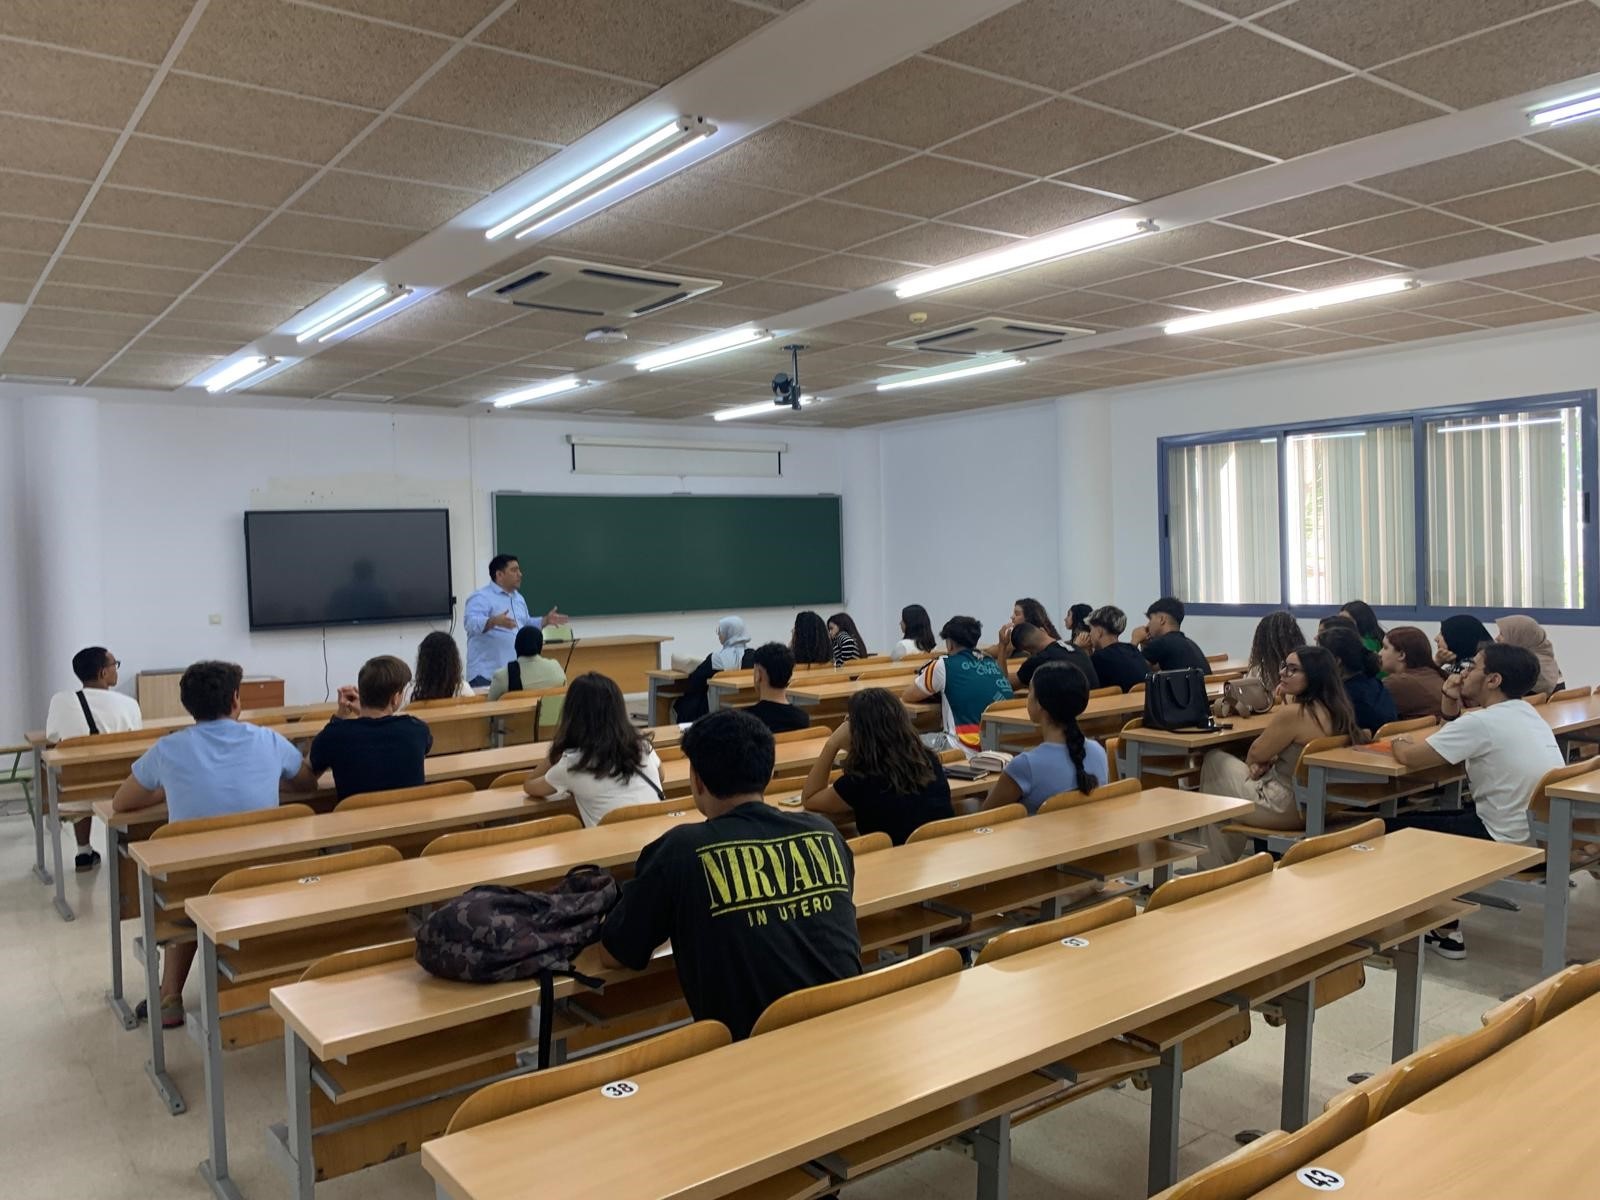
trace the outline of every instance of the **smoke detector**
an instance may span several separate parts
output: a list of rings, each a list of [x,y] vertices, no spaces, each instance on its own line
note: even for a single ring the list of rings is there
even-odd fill
[[[628,341],[628,334],[622,329],[610,326],[602,326],[589,330],[585,335],[585,341],[589,343],[610,344],[622,343]]]

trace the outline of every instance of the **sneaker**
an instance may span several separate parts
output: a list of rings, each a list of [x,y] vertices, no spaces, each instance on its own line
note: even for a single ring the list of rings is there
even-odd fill
[[[1430,947],[1444,958],[1457,960],[1464,959],[1467,954],[1464,937],[1460,929],[1443,928],[1430,931],[1425,935],[1424,941],[1426,946]]]
[[[99,866],[102,860],[100,854],[92,849],[87,849],[77,854],[74,861],[75,872],[82,873],[90,871]]]

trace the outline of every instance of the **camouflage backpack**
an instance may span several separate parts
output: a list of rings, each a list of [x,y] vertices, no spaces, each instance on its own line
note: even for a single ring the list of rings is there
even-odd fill
[[[475,886],[457,898],[444,902],[423,921],[416,934],[416,962],[432,975],[451,980],[484,983],[536,978],[541,982],[539,1067],[549,1065],[554,976],[563,975],[597,990],[603,983],[573,970],[572,962],[583,948],[598,941],[603,920],[619,898],[617,883],[607,870],[590,865],[574,867],[552,891],[528,891],[496,885]]]

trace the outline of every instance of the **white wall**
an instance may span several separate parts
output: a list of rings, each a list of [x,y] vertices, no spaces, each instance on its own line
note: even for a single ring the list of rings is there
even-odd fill
[[[23,537],[25,495],[23,431],[23,406],[19,399],[0,398],[0,546],[6,549],[0,553],[0,743],[13,744],[29,724],[23,696],[27,694],[29,672],[25,582],[20,549]]]

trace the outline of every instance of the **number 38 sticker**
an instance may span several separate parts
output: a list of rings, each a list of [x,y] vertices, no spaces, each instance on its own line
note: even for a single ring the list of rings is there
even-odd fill
[[[1066,947],[1073,948],[1081,948],[1089,945],[1089,940],[1079,936],[1070,936],[1065,938],[1061,939],[1061,944]]]
[[[599,1088],[600,1093],[607,1098],[617,1099],[630,1097],[636,1094],[639,1089],[638,1085],[629,1079],[607,1083]]]
[[[1313,1166],[1302,1168],[1296,1172],[1296,1179],[1310,1189],[1326,1192],[1339,1190],[1344,1186],[1345,1180],[1339,1173],[1328,1169]]]

